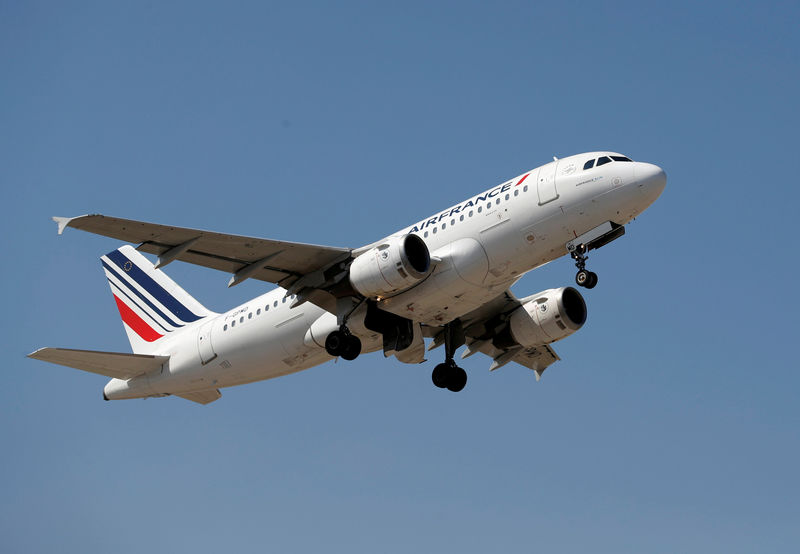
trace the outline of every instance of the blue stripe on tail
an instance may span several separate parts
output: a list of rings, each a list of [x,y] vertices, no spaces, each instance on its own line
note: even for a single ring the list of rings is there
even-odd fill
[[[103,260],[101,260],[104,267],[106,269],[117,278],[121,285],[122,285],[130,292],[134,294],[165,321],[172,326],[176,328],[183,327],[184,324],[176,323],[139,291],[133,287],[113,268]],[[109,281],[113,286],[113,282]],[[129,299],[131,297],[126,294]]]
[[[138,284],[176,316],[185,322],[193,322],[198,320],[202,317],[195,314],[180,302],[165,289],[148,275],[140,268],[123,254],[119,250],[115,250],[106,255],[112,261]]]

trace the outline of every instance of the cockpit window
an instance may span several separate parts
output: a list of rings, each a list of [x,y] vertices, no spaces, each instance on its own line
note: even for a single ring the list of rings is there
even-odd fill
[[[594,165],[595,160],[593,159],[588,161],[587,161],[583,167],[583,170],[591,169]]]
[[[631,162],[633,161],[629,158],[624,156],[611,156],[612,160],[622,162]]]
[[[598,158],[596,166],[598,167],[606,164],[611,162],[612,160],[607,156],[603,156],[603,157]]]

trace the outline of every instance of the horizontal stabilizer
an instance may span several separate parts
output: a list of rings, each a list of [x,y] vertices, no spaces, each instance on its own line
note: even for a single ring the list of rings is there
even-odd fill
[[[161,356],[82,350],[55,348],[42,348],[28,355],[28,357],[114,378],[126,380],[159,368],[169,360],[169,356]]]
[[[209,390],[177,394],[174,395],[185,399],[205,405],[210,403],[220,398],[222,393],[217,389],[213,389]]]

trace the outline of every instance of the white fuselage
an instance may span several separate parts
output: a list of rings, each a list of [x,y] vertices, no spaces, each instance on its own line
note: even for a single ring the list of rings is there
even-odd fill
[[[623,225],[641,213],[658,197],[664,187],[663,170],[651,164],[636,162],[613,162],[584,171],[584,162],[611,152],[592,152],[564,158],[527,172],[393,234],[397,236],[413,233],[423,238],[437,266],[430,275],[417,285],[394,296],[380,299],[380,308],[420,323],[441,326],[474,310],[500,294],[524,274],[567,253],[566,242],[609,220]],[[171,358],[159,371],[126,381],[114,379],[103,390],[108,399],[131,398],[221,388],[277,377],[313,367],[331,359],[324,349],[325,336],[338,327],[336,316],[307,301],[295,307],[284,289],[278,288],[211,319],[202,321],[171,338],[167,337],[158,353]],[[382,349],[381,336],[356,323],[350,329],[361,338],[364,353]],[[354,251],[357,255],[373,245]]]

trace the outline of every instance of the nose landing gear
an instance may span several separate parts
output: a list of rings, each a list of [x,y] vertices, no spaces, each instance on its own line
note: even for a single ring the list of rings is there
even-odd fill
[[[625,231],[624,226],[611,221],[607,221],[570,241],[566,245],[568,251],[574,260],[578,269],[575,280],[579,286],[591,289],[597,285],[598,279],[596,274],[585,269],[586,261],[587,258],[586,253],[591,250],[599,248],[624,235]]]
[[[578,269],[575,279],[577,285],[588,289],[592,289],[597,285],[598,277],[596,273],[589,271],[585,269],[586,261],[588,257],[585,254],[586,250],[584,246],[582,245],[570,252],[571,256],[576,262],[576,266]]]

